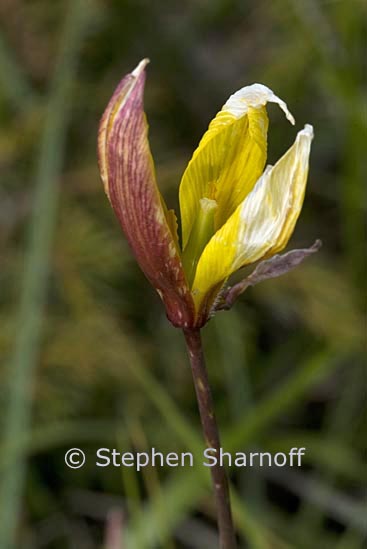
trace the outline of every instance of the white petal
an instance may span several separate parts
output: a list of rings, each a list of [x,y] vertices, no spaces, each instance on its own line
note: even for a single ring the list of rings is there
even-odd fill
[[[248,86],[242,88],[230,96],[226,103],[222,108],[222,111],[227,111],[237,118],[241,117],[247,113],[249,107],[256,108],[266,105],[267,102],[277,103],[284,112],[288,120],[294,125],[295,121],[286,104],[286,103],[273,93],[273,91],[264,85],[256,83],[255,84]]]
[[[239,233],[238,244],[238,255],[236,259],[237,268],[247,263],[256,261],[270,251],[274,253],[284,247],[291,235],[302,206],[308,171],[308,166],[311,142],[313,138],[313,127],[307,124],[298,134],[294,144],[274,166],[268,166],[252,191],[243,202],[240,215],[243,222]],[[290,227],[287,221],[291,222]]]

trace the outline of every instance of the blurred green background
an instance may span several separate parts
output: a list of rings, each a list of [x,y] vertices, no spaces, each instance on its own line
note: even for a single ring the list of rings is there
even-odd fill
[[[359,0],[212,0],[180,1],[1,0],[0,5],[0,255],[1,446],[0,463],[0,549],[216,548],[214,501],[203,466],[188,470],[148,468],[137,474],[133,469],[96,468],[93,457],[96,448],[174,451],[194,450],[202,440],[192,382],[181,333],[167,323],[161,303],[144,278],[133,259],[103,191],[96,163],[96,138],[99,119],[120,78],[146,56],[150,58],[145,102],[159,184],[171,208],[176,207],[179,177],[210,120],[233,91],[254,81],[266,84],[285,100],[296,119],[296,129],[291,127],[277,107],[270,105],[269,162],[273,163],[293,142],[296,131],[311,122],[315,130],[308,188],[304,209],[288,249],[310,245],[317,237],[323,240],[323,249],[290,274],[249,289],[232,312],[218,314],[203,333],[224,447],[233,451],[287,451],[294,446],[307,448],[302,468],[235,469],[231,474],[235,517],[242,547],[254,549],[361,549],[366,531],[364,496],[366,481],[362,458],[365,445],[365,406],[363,284],[365,278],[363,160],[366,137],[366,98],[363,94],[366,52],[366,6]],[[83,469],[71,470],[64,463],[65,450],[75,446],[85,449],[87,462]]]

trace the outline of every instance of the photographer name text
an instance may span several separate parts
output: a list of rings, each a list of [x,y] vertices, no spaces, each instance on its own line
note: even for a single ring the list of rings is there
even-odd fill
[[[222,449],[206,448],[199,457],[191,452],[174,452],[164,453],[152,448],[146,452],[123,452],[116,449],[106,448],[99,448],[95,454],[95,466],[100,467],[133,467],[136,471],[140,471],[146,467],[194,467],[197,459],[205,467],[224,466],[241,468],[246,467],[267,467],[302,466],[302,458],[305,454],[307,448],[293,448],[286,452],[278,452],[273,454],[269,452],[229,452]],[[77,469],[83,466],[87,460],[84,452],[78,448],[72,448],[65,453],[65,462],[68,467]]]

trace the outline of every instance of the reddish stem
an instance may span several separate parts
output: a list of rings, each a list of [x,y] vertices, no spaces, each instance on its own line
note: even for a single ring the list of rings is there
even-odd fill
[[[203,432],[207,447],[215,449],[218,456],[221,447],[218,427],[215,418],[213,400],[210,388],[201,339],[200,329],[185,329],[184,334],[189,356],[198,404]],[[225,468],[218,464],[210,467],[216,501],[220,544],[220,549],[236,549],[237,545],[231,511],[228,480]]]

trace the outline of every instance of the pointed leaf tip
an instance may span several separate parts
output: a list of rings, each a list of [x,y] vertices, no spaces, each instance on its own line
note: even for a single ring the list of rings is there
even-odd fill
[[[143,58],[145,59],[141,60],[134,70],[133,70],[131,74],[135,77],[137,77],[144,71],[146,66],[150,63],[150,59],[148,58]]]

